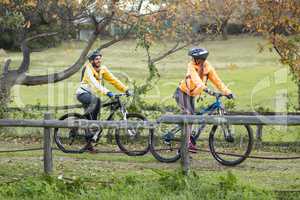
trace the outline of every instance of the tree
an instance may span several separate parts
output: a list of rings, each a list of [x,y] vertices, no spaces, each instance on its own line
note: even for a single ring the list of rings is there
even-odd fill
[[[23,54],[23,60],[20,66],[15,70],[10,70],[9,67],[11,61],[7,59],[4,65],[2,74],[0,76],[0,100],[1,106],[5,108],[10,98],[10,91],[13,86],[17,84],[30,86],[35,85],[54,83],[68,78],[77,72],[81,67],[84,64],[86,55],[101,32],[105,30],[106,26],[110,23],[115,13],[115,8],[116,2],[114,1],[109,2],[106,6],[109,11],[101,14],[103,16],[102,20],[98,21],[93,13],[88,13],[88,6],[90,5],[88,1],[82,3],[82,5],[74,4],[74,10],[77,11],[77,16],[84,17],[90,17],[94,24],[95,30],[89,39],[79,58],[75,63],[64,70],[58,73],[35,76],[31,76],[27,74],[30,64],[30,50],[28,46],[28,42],[38,38],[53,35],[53,33],[45,33],[30,37],[27,36],[29,27],[35,26],[35,18],[33,17],[26,19],[27,15],[23,14],[21,15],[25,17],[19,19],[17,28],[20,34],[21,46]],[[35,11],[47,6],[52,1],[46,1],[42,0],[38,1],[30,0],[25,1],[21,6],[17,3],[20,1],[12,1],[8,0],[1,3],[1,9],[6,11],[6,13],[24,13],[31,10],[34,16]],[[51,7],[48,9],[42,11],[47,12],[42,15],[51,15],[55,13]],[[69,0],[65,1],[61,0],[56,2],[63,5],[69,3]],[[7,24],[7,27],[14,26],[15,22]],[[105,43],[103,47],[108,46]]]
[[[15,49],[20,47],[20,41],[22,40],[22,36],[25,31],[27,36],[32,36],[44,32],[63,29],[64,34],[60,34],[54,38],[52,36],[52,41],[66,39],[65,35],[68,36],[73,32],[74,27],[71,19],[75,17],[75,10],[81,13],[81,9],[76,7],[73,2],[69,0],[65,0],[69,4],[63,4],[63,1],[37,0],[27,0],[23,1],[15,0],[7,0],[0,3],[0,23],[1,27],[0,31],[1,35],[0,40],[1,40],[1,44],[0,48],[6,48]],[[50,43],[47,38],[43,38],[39,43],[49,44]],[[41,42],[43,40],[46,42]]]
[[[21,5],[11,2],[20,2],[16,0],[6,0],[4,3],[0,4],[5,13],[21,13],[22,19],[18,21],[19,27],[21,48],[23,52],[23,61],[17,70],[9,70],[10,59],[6,61],[0,79],[0,92],[3,96],[1,105],[6,105],[8,101],[11,88],[16,84],[29,86],[45,84],[58,82],[68,78],[80,70],[86,59],[85,57],[95,41],[109,27],[113,25],[121,27],[124,31],[117,35],[110,41],[101,45],[98,49],[106,48],[126,38],[129,34],[133,34],[137,39],[137,44],[146,50],[148,57],[148,62],[149,76],[139,91],[147,91],[152,88],[150,82],[156,77],[158,77],[158,71],[155,66],[158,61],[179,50],[186,47],[191,44],[199,43],[209,36],[209,33],[200,34],[197,32],[192,31],[192,26],[193,16],[197,10],[192,6],[193,2],[189,0],[168,0],[164,1],[150,0],[124,0],[120,1],[114,0],[84,0],[80,1],[62,0],[51,1],[45,0],[27,0]],[[30,35],[28,29],[35,26],[39,26],[40,21],[53,21],[53,23],[72,23],[74,19],[90,19],[94,26],[94,32],[91,36],[77,61],[72,65],[60,72],[49,74],[34,76],[27,74],[30,66],[30,51],[27,43],[33,40],[42,37],[53,36],[55,33],[48,32],[36,35]],[[153,43],[162,40],[174,41],[175,45],[165,52],[153,53],[150,50]],[[63,9],[71,9],[67,17],[63,14]],[[42,20],[36,16],[42,13],[43,17]]]
[[[267,39],[268,43],[264,47],[269,47],[271,51],[273,48],[278,55],[282,64],[288,65],[294,80],[298,87],[298,109],[300,109],[300,34],[300,1],[290,0],[275,0],[271,1],[265,0],[256,0],[256,2],[248,0],[244,3],[245,13],[245,23],[248,28],[253,32],[258,33],[262,35]]]
[[[241,0],[225,0],[221,1],[215,0],[206,0],[202,2],[204,5],[201,12],[201,15],[209,20],[211,20],[216,24],[216,28],[219,33],[221,33],[224,40],[227,40],[228,36],[228,25],[230,20],[235,20],[237,21],[238,12],[241,4]]]

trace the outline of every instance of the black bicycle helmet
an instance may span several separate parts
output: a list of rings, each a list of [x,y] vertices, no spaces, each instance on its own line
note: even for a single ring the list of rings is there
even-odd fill
[[[207,50],[203,48],[202,48],[194,47],[196,48],[191,48],[188,53],[188,55],[194,57],[192,58],[206,60],[206,58],[207,58],[209,54],[208,50]]]
[[[101,56],[102,58],[102,55],[98,49],[95,50],[88,55],[88,57],[89,61],[90,61],[94,60],[97,56]]]

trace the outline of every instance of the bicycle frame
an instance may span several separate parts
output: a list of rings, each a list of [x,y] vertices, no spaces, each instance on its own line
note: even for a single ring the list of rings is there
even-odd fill
[[[216,101],[212,104],[206,108],[203,109],[199,112],[195,114],[198,115],[202,115],[207,114],[205,113],[211,114],[215,111],[221,109],[219,110],[224,110],[224,107],[222,103],[221,98],[223,96],[218,96],[217,98],[216,96]]]
[[[120,113],[121,112],[123,116],[123,120],[126,120],[127,111],[125,107],[120,100],[120,96],[116,96],[116,98],[110,102],[106,103],[102,105],[101,104],[101,108],[110,107],[110,111],[111,111],[107,119],[108,120],[112,120],[115,113],[118,109],[120,109]]]
[[[121,112],[123,116],[123,120],[126,120],[127,111],[125,107],[122,103],[120,99],[121,96],[125,96],[125,94],[119,94],[117,95],[116,95],[114,99],[106,103],[102,104],[101,103],[101,108],[111,107],[110,108],[110,113],[108,117],[107,116],[107,120],[112,120],[115,113],[118,109],[120,109],[120,113]],[[86,114],[82,114],[85,116],[89,114],[90,113],[84,113]]]
[[[113,119],[115,112],[119,109],[122,114],[123,118],[123,120],[126,120],[127,118],[127,111],[125,107],[122,103],[120,99],[121,96],[125,96],[127,94],[117,94],[114,99],[109,102],[105,103],[102,106],[101,104],[101,108],[110,107],[110,113],[106,120],[110,121],[111,120]],[[102,132],[102,129],[100,129],[95,135],[94,133],[93,140],[97,142],[100,137]]]
[[[206,108],[202,109],[201,111],[196,113],[196,115],[206,115],[204,114],[210,115],[214,113],[217,110],[219,115],[223,115],[224,111],[224,107],[221,100],[222,95],[220,95],[216,97],[216,101],[210,105]],[[199,137],[202,131],[203,131],[206,126],[206,124],[202,124],[196,131],[193,135],[192,133],[192,140],[195,142]]]
[[[202,109],[200,112],[196,112],[195,116],[196,115],[206,115],[204,114],[210,115],[214,113],[217,110],[219,115],[223,115],[225,110],[221,100],[221,97],[224,95],[218,95],[220,96],[216,96],[216,101],[210,105],[206,108]],[[191,138],[194,142],[199,138],[200,134],[204,129],[206,126],[206,124],[202,124],[193,134],[192,132]],[[176,132],[181,130],[181,126],[179,125],[177,126],[170,131],[172,132]],[[168,139],[166,138],[165,138],[166,140]]]

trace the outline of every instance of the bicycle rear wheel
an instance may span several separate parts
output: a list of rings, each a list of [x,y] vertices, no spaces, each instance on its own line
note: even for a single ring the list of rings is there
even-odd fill
[[[120,149],[126,154],[130,156],[140,156],[146,154],[149,150],[149,130],[145,128],[139,127],[135,127],[137,128],[117,129],[116,128],[115,134],[116,142]],[[128,113],[126,117],[127,121],[145,121],[147,120],[143,115],[136,113]]]
[[[66,153],[82,153],[87,149],[85,149],[87,142],[87,129],[79,128],[55,128],[54,131],[54,138],[57,145],[59,149]],[[59,120],[71,121],[81,119],[86,119],[83,115],[75,113],[68,113],[59,118]]]
[[[253,135],[251,127],[248,125],[219,125],[221,126],[214,125],[211,130],[209,137],[209,147],[211,152],[213,156],[217,161],[223,165],[230,166],[234,166],[239,164],[243,162],[251,152],[253,144]]]
[[[150,133],[150,151],[152,154],[158,161],[168,163],[176,162],[180,157],[181,137],[181,133],[182,129],[179,125],[175,126],[173,125],[161,124],[162,125],[160,127],[156,129],[157,131],[155,135],[154,131]]]

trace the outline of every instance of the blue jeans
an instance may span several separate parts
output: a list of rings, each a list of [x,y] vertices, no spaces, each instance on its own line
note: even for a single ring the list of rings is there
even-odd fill
[[[100,98],[99,98],[92,94],[88,92],[77,95],[77,97],[78,101],[82,103],[85,111],[85,114],[89,120],[97,120],[98,113],[100,112],[101,106],[101,102]]]

